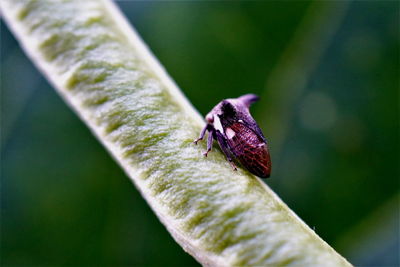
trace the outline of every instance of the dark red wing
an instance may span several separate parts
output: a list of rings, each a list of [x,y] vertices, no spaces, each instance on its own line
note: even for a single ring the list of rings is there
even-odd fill
[[[238,122],[235,122],[225,129],[225,134],[227,138],[227,142],[230,148],[230,149],[243,166],[247,168],[249,171],[257,176],[264,178],[268,178],[270,176],[271,168],[271,161],[269,152],[267,144],[255,133],[251,129],[247,127],[243,124]]]

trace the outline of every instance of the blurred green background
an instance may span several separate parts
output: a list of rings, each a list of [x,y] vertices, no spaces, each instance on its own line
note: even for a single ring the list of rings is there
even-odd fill
[[[252,92],[263,97],[251,110],[270,142],[273,164],[273,175],[266,182],[301,218],[340,253],[356,265],[371,266],[399,266],[399,3],[395,1],[320,1],[250,2],[122,1],[117,3],[167,70],[196,108],[204,115],[220,100]],[[175,243],[121,170],[72,111],[68,108],[26,57],[2,21],[1,28],[1,265],[88,265],[199,266],[196,262]]]

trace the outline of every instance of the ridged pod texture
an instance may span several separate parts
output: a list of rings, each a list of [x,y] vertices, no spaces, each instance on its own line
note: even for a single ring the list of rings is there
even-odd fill
[[[311,230],[260,180],[241,168],[234,173],[218,148],[206,158],[202,157],[203,145],[195,147],[192,143],[203,125],[198,114],[182,95],[120,13],[111,2],[98,0],[72,1],[30,1],[2,0],[1,5],[3,16],[27,53],[65,100],[77,113],[123,168],[178,243],[204,265],[221,266],[280,266],[287,265],[310,266],[351,266],[348,262],[339,255]]]

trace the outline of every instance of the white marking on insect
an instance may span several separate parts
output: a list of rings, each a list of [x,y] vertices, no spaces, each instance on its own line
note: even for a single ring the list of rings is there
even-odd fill
[[[243,123],[243,120],[239,119],[238,121],[239,123]]]
[[[214,115],[214,120],[213,124],[215,129],[222,133],[224,133],[222,125],[219,117],[217,116],[219,115]]]
[[[230,128],[226,128],[226,131],[225,132],[228,139],[232,139],[235,135],[235,132]]]

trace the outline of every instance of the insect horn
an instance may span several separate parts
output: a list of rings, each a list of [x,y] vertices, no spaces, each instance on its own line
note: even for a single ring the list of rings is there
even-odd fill
[[[238,98],[238,100],[242,102],[245,106],[249,108],[251,104],[252,104],[260,99],[257,95],[253,94],[248,94],[244,95]]]

